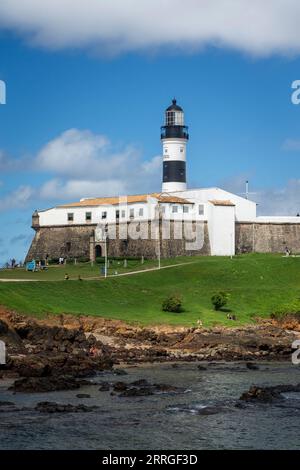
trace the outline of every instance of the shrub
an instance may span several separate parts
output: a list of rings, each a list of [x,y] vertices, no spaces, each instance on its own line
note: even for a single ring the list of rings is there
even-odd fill
[[[225,292],[221,291],[213,295],[211,299],[213,305],[215,310],[217,311],[224,307],[227,303],[229,298],[229,294]]]
[[[164,300],[162,304],[162,309],[163,311],[172,312],[178,313],[182,311],[182,300],[180,296],[176,295],[171,295]]]

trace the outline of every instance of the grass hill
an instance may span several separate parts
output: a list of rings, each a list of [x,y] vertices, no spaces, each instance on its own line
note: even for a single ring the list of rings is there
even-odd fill
[[[92,267],[88,264],[63,267],[50,267],[47,272],[29,273],[21,269],[0,271],[0,279],[36,279],[38,282],[0,282],[0,304],[22,313],[41,316],[47,313],[59,314],[63,313],[93,315],[143,324],[161,324],[194,325],[198,319],[202,320],[204,326],[211,326],[221,324],[233,326],[253,322],[256,316],[267,317],[274,311],[294,309],[300,297],[300,258],[274,255],[248,254],[231,258],[213,257],[178,258],[163,261],[162,265],[182,263],[186,264],[169,268],[126,276],[114,276],[104,279],[99,277],[99,266]],[[211,302],[211,296],[221,290],[230,293],[230,299],[227,307],[238,317],[235,322],[228,320],[224,311],[214,312]],[[178,314],[162,312],[161,307],[163,300],[172,293],[181,294],[183,301],[184,312]],[[116,261],[110,271],[140,270],[153,267],[157,262],[149,261],[142,265],[138,262],[131,261],[126,269]],[[63,281],[65,271],[69,274],[71,280]],[[84,281],[77,280],[79,273]]]

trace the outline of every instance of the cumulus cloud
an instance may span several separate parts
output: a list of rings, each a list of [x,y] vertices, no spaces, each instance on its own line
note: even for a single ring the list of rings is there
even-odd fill
[[[298,23],[300,11],[299,0],[184,0],[153,0],[146,2],[139,0],[55,0],[0,0],[0,27],[16,32],[31,44],[51,49],[76,48],[83,48],[104,53],[117,53],[130,51],[165,48],[175,48],[187,53],[208,45],[231,48],[259,56],[263,56],[275,53],[288,54],[300,52],[300,31]]]
[[[127,171],[126,166],[130,165],[131,169],[136,168],[136,164],[139,158],[139,154],[135,148],[129,146],[117,152],[106,137],[102,135],[94,134],[88,130],[69,129],[45,145],[39,153],[36,159],[36,165],[37,169],[75,178],[82,178],[84,174],[90,179],[105,179],[109,178],[113,175],[119,175]]]
[[[15,190],[8,194],[3,197],[0,201],[0,211],[11,210],[11,209],[22,208],[26,207],[33,198],[35,194],[35,189],[28,185],[22,185]]]
[[[160,179],[161,165],[161,157],[157,156],[148,161],[143,161],[140,152],[132,146],[126,146],[125,148],[116,150],[106,136],[95,134],[87,130],[70,129],[64,132],[59,136],[46,144],[36,156],[36,167],[40,170],[53,173],[55,177],[44,184],[40,189],[40,196],[44,199],[54,198],[59,199],[64,198],[68,199],[73,198],[123,194],[139,191],[151,191]]]
[[[258,215],[275,216],[296,216],[300,211],[300,179],[290,179],[285,186],[274,188],[265,189],[252,185],[250,178],[250,184],[249,199],[257,203],[258,205],[257,211]],[[239,195],[245,198],[245,182],[248,178],[244,175],[238,175],[224,181],[224,185],[221,185],[224,189]]]
[[[38,187],[22,186],[0,199],[0,211],[29,206],[35,203],[35,207],[54,204],[58,201],[66,202],[72,200],[78,200],[83,197],[90,197],[120,195],[149,192],[159,189],[161,177],[162,158],[158,155],[147,161],[142,159],[141,153],[134,146],[126,146],[118,149],[109,141],[107,137],[87,130],[69,129],[47,143],[29,163],[30,167],[39,173],[47,175],[49,179]]]

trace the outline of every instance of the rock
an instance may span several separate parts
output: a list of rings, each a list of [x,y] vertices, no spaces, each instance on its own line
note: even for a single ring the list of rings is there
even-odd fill
[[[258,370],[259,368],[256,364],[251,362],[247,362],[246,364],[246,368],[250,370]]]
[[[90,398],[92,397],[88,394],[87,394],[81,393],[83,394],[77,394],[76,397],[79,398],[83,399],[86,398]]]
[[[107,382],[102,382],[98,390],[101,391],[109,391],[110,389],[110,384]]]
[[[14,406],[16,405],[12,402],[8,401],[0,401],[0,407],[10,406]]]
[[[116,391],[120,392],[125,391],[128,387],[128,385],[126,383],[122,382],[116,382],[113,386],[113,390]]]
[[[136,388],[138,387],[133,387],[127,389],[120,394],[121,397],[132,397],[145,396],[152,395],[154,394],[154,390],[152,388],[146,387]]]
[[[128,374],[125,370],[121,369],[113,369],[113,373],[116,375],[121,376],[128,375]]]
[[[300,392],[300,384],[295,385],[280,385],[267,387],[263,387],[253,386],[246,392],[241,395],[240,400],[251,402],[249,401],[256,401],[269,403],[278,400],[284,399],[281,393],[294,392]]]
[[[205,371],[203,370],[207,370],[207,367],[204,366],[199,364],[200,365],[197,365],[198,370]]]
[[[8,389],[17,392],[21,392],[25,393],[32,392],[36,393],[56,391],[63,390],[71,390],[80,388],[81,385],[90,385],[90,382],[83,380],[77,380],[73,377],[63,376],[52,376],[50,377],[28,377],[16,380],[12,386]]]
[[[140,379],[130,383],[131,386],[138,386],[136,387],[143,386],[151,386],[151,384],[145,379]]]
[[[44,402],[39,402],[34,409],[37,411],[45,413],[56,413],[85,412],[89,412],[94,411],[100,407],[94,406],[87,406],[83,404],[76,405],[66,404],[59,404],[55,402],[50,402],[46,401]]]

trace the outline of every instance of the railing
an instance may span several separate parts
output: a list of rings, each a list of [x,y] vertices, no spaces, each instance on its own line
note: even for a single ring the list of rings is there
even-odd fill
[[[189,138],[188,130],[188,126],[177,126],[173,125],[175,126],[162,126],[161,129],[161,139],[168,138],[180,138],[188,140]]]

